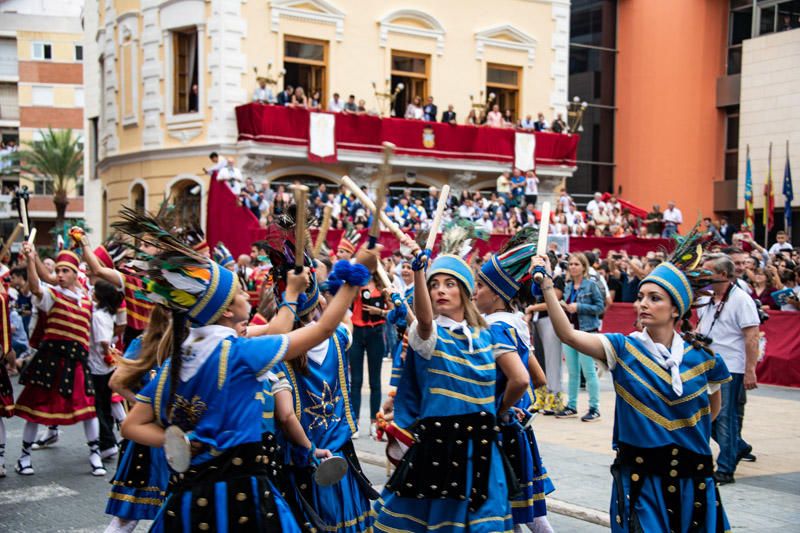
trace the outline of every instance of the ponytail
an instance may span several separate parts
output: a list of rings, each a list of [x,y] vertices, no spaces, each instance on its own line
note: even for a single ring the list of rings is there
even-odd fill
[[[167,417],[170,421],[172,417],[172,410],[182,364],[182,356],[181,358],[182,345],[186,336],[187,316],[186,312],[173,311],[172,328],[173,333],[170,354],[170,391],[166,406]]]

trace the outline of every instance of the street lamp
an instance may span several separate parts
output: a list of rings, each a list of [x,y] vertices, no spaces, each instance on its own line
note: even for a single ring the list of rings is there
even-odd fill
[[[575,96],[572,101],[568,105],[568,127],[570,132],[582,132],[583,130],[582,122],[584,113],[588,105],[586,101],[581,101],[579,97]]]
[[[388,105],[390,117],[394,115],[394,110],[393,105],[398,95],[404,88],[404,83],[398,83],[393,91],[391,89],[391,81],[389,77],[384,79],[384,91],[378,91],[376,82],[372,81],[372,86],[381,116],[385,116],[387,107]]]
[[[471,103],[471,107],[479,113],[479,117],[476,117],[479,123],[484,115],[485,116],[487,110],[491,107],[492,103],[496,98],[496,94],[492,92],[489,93],[487,98],[484,103],[484,92],[482,89],[479,93],[478,101],[476,102],[473,94],[470,94],[469,97]]]

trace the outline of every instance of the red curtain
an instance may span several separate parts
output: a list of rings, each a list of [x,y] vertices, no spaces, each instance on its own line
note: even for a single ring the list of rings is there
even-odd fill
[[[213,247],[219,242],[224,242],[235,259],[241,254],[249,253],[251,244],[262,237],[263,231],[259,226],[259,222],[250,210],[239,205],[236,197],[226,183],[216,180],[216,172],[210,180],[207,204],[207,220],[206,237],[209,245]]]
[[[440,159],[453,159],[491,161],[512,164],[514,160],[514,129],[467,126],[389,118],[383,119],[375,116],[337,114],[335,129],[337,150],[377,152],[382,149],[382,142],[389,141],[396,145],[398,155],[425,157]],[[240,140],[307,146],[309,137],[309,110],[251,103],[236,108]],[[579,136],[536,131],[535,159],[537,164],[574,166]]]

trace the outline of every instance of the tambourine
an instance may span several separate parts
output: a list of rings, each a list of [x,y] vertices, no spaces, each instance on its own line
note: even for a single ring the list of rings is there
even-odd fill
[[[188,470],[191,460],[191,446],[189,438],[186,435],[177,425],[171,425],[165,429],[165,436],[164,449],[167,463],[175,472],[182,473]]]
[[[316,465],[316,469],[314,473],[314,480],[319,486],[326,487],[336,484],[342,479],[347,472],[348,468],[348,462],[342,457],[338,456],[334,456],[319,462],[315,461]]]

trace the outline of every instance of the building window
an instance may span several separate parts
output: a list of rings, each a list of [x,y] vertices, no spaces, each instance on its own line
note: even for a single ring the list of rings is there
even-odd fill
[[[19,120],[18,88],[16,83],[0,83],[0,120]]]
[[[35,177],[34,180],[34,194],[39,195],[52,195],[54,192],[52,179],[41,177]]]
[[[18,62],[17,43],[15,39],[0,38],[0,76],[17,77],[18,75]]]
[[[87,152],[90,158],[89,168],[91,179],[97,179],[98,177],[96,166],[99,159],[99,144],[98,140],[99,130],[99,117],[89,117],[89,149]]]
[[[32,105],[35,106],[52,107],[54,104],[54,91],[52,86],[32,86]]]
[[[172,199],[175,210],[175,221],[176,225],[186,227],[200,227],[202,216],[202,187],[196,181],[183,179],[177,182],[171,187],[170,196]]]
[[[726,142],[724,158],[725,159],[724,180],[738,180],[738,158],[739,136],[739,106],[728,108],[726,119]]]
[[[81,45],[75,45],[74,49],[74,53],[75,61],[83,62],[83,46]]]
[[[172,31],[173,70],[173,114],[195,113],[199,111],[199,99],[200,101],[198,74],[198,33],[196,28]]]
[[[50,43],[38,42],[34,42],[32,46],[32,56],[34,60],[52,60],[52,46]]]
[[[145,191],[143,185],[137,184],[132,187],[131,192],[131,198],[132,208],[138,213],[144,213],[145,209]]]
[[[511,111],[511,115],[514,121],[520,118],[519,113],[519,103],[521,72],[521,67],[492,64],[487,64],[487,71],[486,95],[495,94],[495,98],[493,103],[498,105],[501,112],[505,114],[507,110]]]
[[[290,85],[295,88],[301,87],[306,97],[310,99],[317,90],[320,94],[320,100],[324,100],[326,94],[327,48],[328,42],[296,37],[286,36],[284,42],[284,68],[286,72],[284,79],[286,85]]]
[[[84,108],[84,91],[83,87],[76,87],[74,90],[74,107]]]
[[[408,52],[392,51],[391,62],[391,87],[395,88],[402,83],[404,88],[398,93],[393,111],[395,116],[404,117],[407,105],[419,97],[421,105],[424,105],[428,90],[430,56]]]

